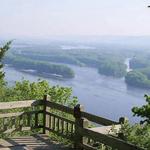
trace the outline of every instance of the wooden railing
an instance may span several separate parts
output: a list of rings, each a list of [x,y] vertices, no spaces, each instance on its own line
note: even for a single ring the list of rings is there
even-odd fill
[[[75,105],[74,109],[63,105],[52,102],[49,96],[45,95],[43,100],[30,100],[11,102],[0,102],[0,134],[4,134],[11,133],[11,134],[17,131],[27,131],[27,130],[31,131],[35,129],[40,129],[37,131],[41,132],[41,129],[44,134],[49,134],[49,132],[55,133],[57,135],[70,140],[74,143],[74,148],[78,150],[88,149],[91,150],[96,150],[98,146],[104,145],[120,150],[143,150],[143,149],[129,143],[128,143],[121,139],[122,134],[110,134],[111,128],[115,126],[120,130],[121,124],[125,123],[125,118],[120,118],[118,122],[117,122],[104,118],[85,112],[82,105]],[[90,122],[94,123],[94,126],[92,128]],[[13,109],[13,114],[12,112]]]

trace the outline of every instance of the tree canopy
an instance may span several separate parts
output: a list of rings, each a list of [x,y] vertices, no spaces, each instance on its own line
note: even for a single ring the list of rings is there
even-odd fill
[[[144,88],[150,88],[150,81],[147,77],[146,75],[141,72],[137,71],[130,71],[130,73],[129,71],[125,77],[125,80],[127,84],[132,86]]]
[[[144,96],[146,100],[146,104],[140,107],[133,107],[132,110],[133,114],[134,112],[134,116],[137,116],[142,118],[143,120],[143,118],[145,119],[140,122],[142,123],[146,123],[144,122],[149,123],[150,123],[150,96],[146,95]]]
[[[10,42],[7,42],[4,46],[0,47],[0,80],[3,79],[4,75],[4,72],[2,70],[3,67],[2,60],[5,54],[8,50],[9,49],[12,42],[13,41],[8,41]]]

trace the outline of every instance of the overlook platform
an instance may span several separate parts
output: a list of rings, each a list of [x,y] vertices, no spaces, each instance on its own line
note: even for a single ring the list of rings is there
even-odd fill
[[[43,134],[38,134],[36,135],[37,134],[30,136],[22,136],[5,139],[1,139],[0,142],[0,150],[71,150],[71,148],[68,148],[63,145],[60,144],[56,142],[50,140],[50,139],[47,135]]]
[[[140,148],[128,142],[124,141],[124,135],[119,131],[122,126],[126,122],[126,118],[122,117],[119,118],[118,121],[114,121],[94,115],[84,111],[83,106],[79,104],[73,108],[53,102],[49,96],[46,94],[42,100],[28,100],[5,102],[0,102],[0,137],[4,139],[0,139],[0,150],[68,150],[73,148],[66,147],[62,145],[57,142],[52,141],[49,135],[53,133],[56,138],[60,137],[61,141],[65,139],[66,140],[77,150],[97,150],[97,148],[102,147],[113,148],[119,150],[145,150],[142,148]]]

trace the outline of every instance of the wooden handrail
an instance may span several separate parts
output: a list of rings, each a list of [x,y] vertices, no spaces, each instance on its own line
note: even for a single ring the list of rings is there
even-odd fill
[[[92,139],[101,143],[105,143],[104,144],[108,145],[113,148],[117,148],[119,150],[145,150],[142,148],[140,148],[132,144],[126,142],[118,138],[111,136],[107,135],[92,131],[92,130],[85,128],[80,128],[78,129],[79,133],[80,134],[87,137],[92,138]]]
[[[116,125],[120,123],[118,122],[117,122],[104,118],[98,116],[85,112],[81,112],[81,116],[87,119],[92,122],[103,125]]]
[[[52,108],[66,113],[71,114],[73,115],[74,113],[74,109],[67,106],[62,105],[54,102],[48,101],[46,101],[46,106]]]
[[[1,102],[0,105],[0,110],[12,109],[19,108],[25,108],[39,105],[43,105],[43,101],[41,100],[22,100],[24,101],[20,101],[6,102]]]
[[[26,115],[31,114],[29,115],[34,114],[39,113],[39,114],[44,112],[41,110],[36,110],[38,111],[33,111],[23,112],[9,113],[0,113],[0,118],[4,118],[17,117],[24,115]]]

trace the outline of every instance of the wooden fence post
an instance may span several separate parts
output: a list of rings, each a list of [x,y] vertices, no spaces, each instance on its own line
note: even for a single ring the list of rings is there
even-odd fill
[[[83,144],[84,140],[83,136],[80,134],[79,129],[79,128],[83,128],[88,126],[87,123],[83,117],[82,119],[81,113],[84,109],[85,108],[81,105],[79,104],[75,106],[74,109],[75,124],[75,135],[74,144],[74,148],[78,150],[82,150],[84,149],[80,146]]]
[[[50,110],[50,108],[46,106],[46,101],[50,101],[50,96],[48,95],[44,95],[43,99],[44,103],[43,114],[43,134],[48,134],[49,133],[46,129],[46,127],[49,127],[49,117],[50,119],[49,115],[46,115],[46,112]]]

